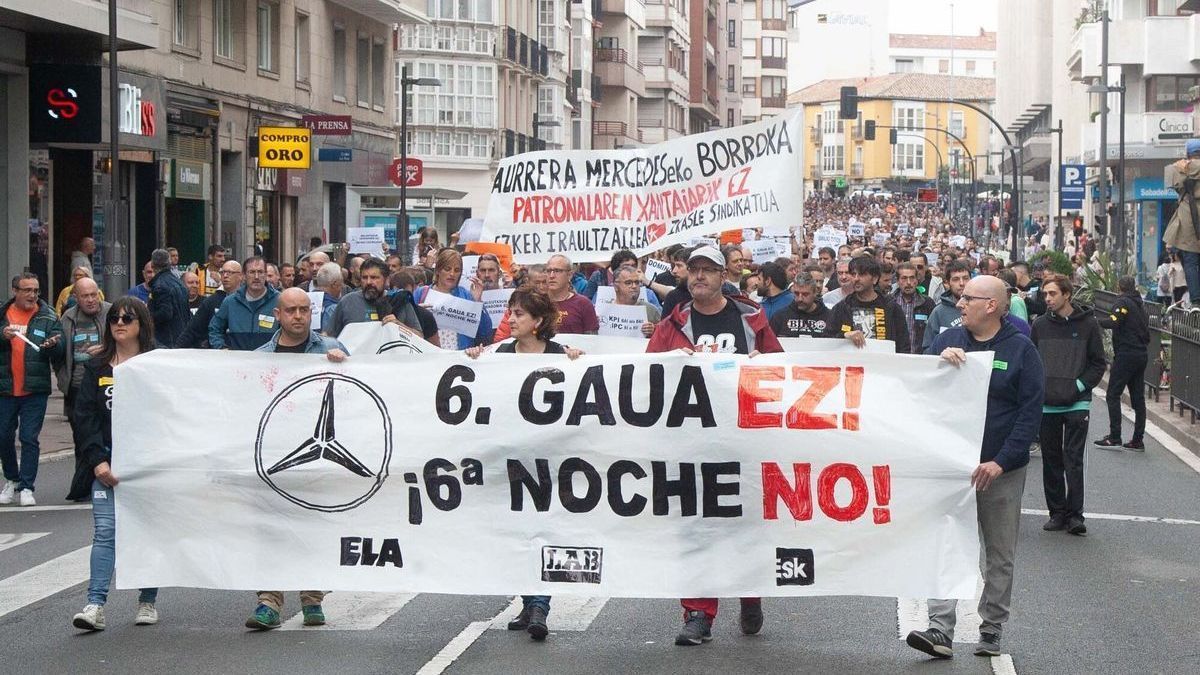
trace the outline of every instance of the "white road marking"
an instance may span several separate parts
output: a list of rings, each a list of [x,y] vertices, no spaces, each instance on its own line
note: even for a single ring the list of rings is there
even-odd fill
[[[1151,420],[1147,419],[1146,424],[1146,432],[1186,465],[1200,474],[1200,458],[1191,452],[1178,441]],[[1131,421],[1134,421],[1134,414],[1131,408],[1122,401],[1121,406],[1122,416]],[[1106,399],[1106,393],[1098,388],[1092,392],[1102,399]]]
[[[440,650],[438,654],[425,664],[417,671],[416,675],[439,675],[443,672],[475,642],[491,625],[492,621],[478,621],[470,624]]]
[[[26,533],[6,533],[0,534],[0,551],[2,551],[40,538],[51,534],[47,532],[28,532]]]
[[[90,573],[89,566],[91,546],[86,546],[26,570],[13,576],[0,580],[0,617],[88,580]]]
[[[1016,675],[1017,672],[1011,655],[1007,654],[1003,654],[999,656],[991,657],[991,665],[994,675]]]
[[[974,598],[970,600],[960,599],[956,606],[956,617],[954,642],[975,644],[980,640],[979,629],[980,619],[977,609],[982,589],[982,580],[979,581]],[[923,631],[929,628],[927,599],[897,598],[897,631],[898,639],[903,641],[912,630]]]
[[[608,601],[606,597],[562,596],[553,598],[547,624],[550,631],[577,632],[586,631]],[[523,605],[520,596],[516,596],[507,608],[493,619],[490,628],[494,630],[507,630],[507,623],[519,613]]]
[[[327,623],[323,626],[303,627],[303,612],[298,612],[281,625],[280,630],[337,631],[373,630],[399,611],[416,596],[411,594],[342,592],[335,592],[326,596],[322,603]]]
[[[28,507],[12,506],[0,507],[0,514],[9,513],[37,512],[54,511],[79,510],[91,510],[92,507],[90,503],[84,503],[82,504],[70,504],[54,505],[32,506]]]
[[[1146,516],[1111,514],[1085,513],[1085,518],[1103,520],[1109,520],[1135,522],[1142,522],[1181,525],[1200,525],[1200,520],[1195,520]],[[1048,510],[1039,509],[1022,509],[1022,514],[1026,515],[1049,516]]]

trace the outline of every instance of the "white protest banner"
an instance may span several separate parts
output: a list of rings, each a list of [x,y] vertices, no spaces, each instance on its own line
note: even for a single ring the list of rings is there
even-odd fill
[[[850,237],[858,237],[860,238],[865,236],[865,225],[859,222],[853,222],[848,225],[847,234]]]
[[[646,263],[645,276],[650,280],[655,279],[659,274],[671,272],[672,266],[670,262],[658,260],[653,258],[647,258]]]
[[[471,278],[475,276],[480,257],[479,255],[464,255],[462,258],[462,274],[458,285],[469,290],[471,286]]]
[[[642,337],[641,327],[648,319],[645,305],[621,305],[614,302],[610,302],[595,305],[599,324],[599,336]]]
[[[644,353],[649,340],[640,335],[636,336],[565,334],[556,336],[555,340],[562,344],[577,348],[588,354],[633,354]],[[815,338],[804,336],[795,338],[778,338],[781,345],[786,352],[829,351],[838,351],[850,353],[872,353],[895,354],[895,342],[887,340],[867,340],[864,346],[861,350],[844,338]]]
[[[789,226],[776,224],[766,226],[762,227],[762,236],[765,238],[789,238],[792,234],[791,228]]]
[[[352,356],[379,354],[386,353],[392,355],[414,353],[429,353],[443,350],[427,341],[406,326],[396,323],[383,324],[379,322],[356,322],[345,326],[337,338]]]
[[[640,256],[673,244],[687,242],[692,237],[743,228],[748,221],[759,226],[790,225],[803,208],[801,157],[804,142],[802,112],[797,108],[783,116],[741,126],[685,136],[654,145],[626,150],[560,151],[531,152],[499,160],[480,240],[510,244],[517,263],[540,263],[553,253],[564,253],[574,262],[607,261],[616,250],[628,249]]]
[[[863,347],[859,348],[845,338],[816,338],[808,336],[803,336],[792,338],[777,338],[786,352],[829,351],[853,352],[860,351],[870,353],[895,354],[895,342],[890,340],[866,340]]]
[[[615,288],[612,286],[597,286],[593,304],[596,305],[615,302]],[[640,298],[650,303],[649,296],[650,290],[643,285],[640,289]]]
[[[873,235],[873,243],[877,246],[882,246],[886,244],[890,237],[887,233],[880,232]]]
[[[720,248],[719,239],[708,237],[696,236],[690,238],[687,243],[688,247],[705,246],[711,246],[715,248]]]
[[[925,228],[916,228],[913,232],[913,237],[919,238],[925,234],[926,230]]]
[[[629,597],[850,595],[970,598],[979,579],[976,505],[970,475],[978,463],[992,353],[972,353],[960,368],[930,357],[834,352],[740,356],[683,353],[582,356],[484,354],[476,361],[456,352],[392,356],[357,355],[338,365],[318,355],[155,350],[117,366],[113,419],[113,471],[123,479],[116,505],[117,586],[453,593],[487,595],[526,593]],[[195,406],[178,381],[206,390],[237,384],[218,410]]]
[[[752,254],[752,261],[757,264],[761,264],[773,260],[777,257],[775,241],[770,239],[763,239],[743,243],[744,247],[749,248]]]
[[[483,303],[464,299],[430,288],[424,299],[424,303],[428,303],[440,329],[448,330],[467,335],[475,335],[478,329],[483,309]]]
[[[321,331],[321,321],[325,295],[324,291],[307,291],[310,302],[311,317],[310,328],[312,330]]]
[[[493,328],[498,327],[507,309],[509,300],[512,294],[515,289],[496,289],[483,291],[481,299],[485,310],[491,319]]]
[[[895,231],[897,235],[905,235],[909,233],[910,229],[910,225],[907,223],[900,223],[896,225]]]
[[[964,248],[966,244],[966,237],[963,235],[955,235],[950,238],[949,244],[952,246],[960,248]]]
[[[848,240],[846,232],[829,228],[823,228],[814,232],[814,247],[818,248],[827,247],[835,249],[847,243]]]
[[[346,228],[349,253],[370,253],[378,255],[386,244],[385,231],[384,227],[376,227],[358,228]]]

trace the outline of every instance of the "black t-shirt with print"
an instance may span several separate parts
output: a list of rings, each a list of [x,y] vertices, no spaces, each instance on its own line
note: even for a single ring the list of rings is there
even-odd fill
[[[305,341],[293,346],[286,346],[280,343],[277,343],[275,353],[306,353],[307,345],[308,347],[307,341]]]
[[[734,302],[727,300],[723,309],[718,313],[711,315],[702,314],[692,306],[691,320],[696,350],[713,351],[724,353],[749,354],[744,325],[739,309]]]

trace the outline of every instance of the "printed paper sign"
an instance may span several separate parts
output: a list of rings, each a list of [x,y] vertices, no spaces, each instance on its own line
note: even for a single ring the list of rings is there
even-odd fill
[[[312,315],[310,324],[310,328],[316,331],[320,331],[322,327],[321,323],[325,292],[323,291],[310,291],[308,294],[310,302],[310,306]]]
[[[462,275],[459,282],[459,286],[469,290],[471,286],[470,278],[475,277],[480,257],[479,255],[464,255],[462,258]]]
[[[818,249],[825,247],[836,249],[847,243],[848,240],[846,232],[829,228],[823,228],[814,232],[814,247]]]
[[[671,272],[672,267],[671,263],[651,258],[646,258],[646,277],[651,280],[655,279],[659,274]]]
[[[873,237],[873,243],[877,246],[882,246],[886,244],[889,239],[889,234],[880,232],[882,233],[876,233]]]
[[[960,248],[964,248],[966,244],[966,237],[963,235],[955,235],[950,238],[949,244],[952,246]]]
[[[598,286],[593,303],[595,305],[615,302],[615,288],[611,286]],[[648,303],[650,290],[643,286],[640,290],[640,298]]]
[[[614,302],[597,304],[596,309],[599,322],[599,336],[642,337],[641,326],[648,320],[646,307],[641,305],[621,305]]]
[[[347,236],[350,253],[370,253],[378,255],[386,245],[385,228],[381,227],[369,227],[367,228],[347,228]]]
[[[650,146],[627,150],[549,151],[522,154],[499,160],[480,240],[510,243],[517,263],[543,263],[550,254],[564,253],[575,262],[607,261],[616,250],[628,249],[640,256],[695,237],[744,228],[749,221],[756,227],[789,226],[803,208],[801,161],[804,140],[802,113],[798,108],[786,115],[739,127],[694,134]]]
[[[973,352],[961,368],[930,358],[841,351],[741,356],[673,353],[566,356],[486,354],[474,360],[457,351],[395,356],[360,353],[337,365],[320,355],[155,350],[118,366],[113,415],[113,472],[122,477],[116,516],[117,587],[175,587],[247,590],[266,588],[488,595],[516,593],[650,598],[829,595],[970,598],[979,580],[979,541],[972,473],[978,463],[993,354]],[[223,407],[220,425],[176,383],[207,392],[228,384],[230,374],[238,375],[237,405]],[[171,419],[167,434],[146,419]]]
[[[865,227],[862,223],[854,222],[848,225],[847,231],[848,237],[857,237],[861,238],[865,236]]]
[[[752,255],[752,261],[757,264],[761,264],[773,260],[778,257],[776,244],[774,240],[767,239],[745,242],[744,246],[750,248]]]
[[[483,303],[456,297],[430,288],[425,297],[423,302],[430,304],[430,310],[434,315],[439,329],[448,330],[467,335],[473,335],[477,333],[483,310]]]
[[[507,309],[509,300],[514,290],[515,289],[496,289],[492,290],[485,290],[482,294],[482,303],[485,310],[491,319],[493,327],[498,327]]]
[[[897,235],[904,235],[909,233],[910,229],[910,225],[907,223],[900,223],[896,225],[895,231]]]

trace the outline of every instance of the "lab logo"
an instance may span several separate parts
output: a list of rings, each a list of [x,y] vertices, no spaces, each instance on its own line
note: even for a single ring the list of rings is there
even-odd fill
[[[379,490],[386,478],[392,450],[392,438],[390,417],[382,398],[362,381],[341,374],[321,373],[300,379],[282,390],[269,404],[261,417],[255,445],[255,462],[258,476],[280,496],[306,509],[328,512],[346,511],[364,504]]]

